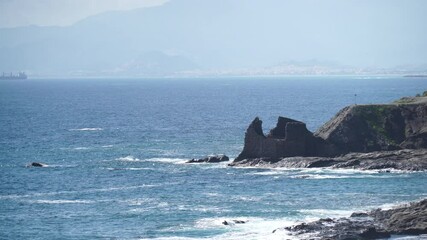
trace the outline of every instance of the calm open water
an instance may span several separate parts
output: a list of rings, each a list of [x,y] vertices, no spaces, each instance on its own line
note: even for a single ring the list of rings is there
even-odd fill
[[[324,217],[347,216],[353,211],[388,206],[403,202],[418,200],[427,196],[427,173],[382,173],[345,170],[228,168],[225,164],[182,164],[186,159],[224,153],[233,158],[242,150],[245,128],[258,115],[264,122],[264,132],[273,127],[278,116],[286,116],[306,122],[309,129],[314,131],[344,106],[356,103],[384,103],[427,90],[427,79],[391,77],[260,77],[256,78],[150,79],[29,80],[0,82],[0,239],[201,239],[288,239],[284,231],[271,232],[277,228],[287,226],[296,222]],[[246,224],[225,227],[220,222],[233,219],[246,220]],[[25,168],[28,162],[43,162],[50,166],[45,168]]]

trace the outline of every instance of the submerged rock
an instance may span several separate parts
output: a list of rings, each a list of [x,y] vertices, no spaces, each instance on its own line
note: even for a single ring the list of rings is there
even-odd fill
[[[229,161],[229,157],[225,155],[217,155],[213,156],[209,156],[204,158],[198,159],[192,159],[187,161],[186,163],[217,163],[222,162]]]
[[[248,221],[239,220],[235,220],[227,221],[225,220],[221,223],[224,225],[230,225],[239,224],[243,224],[247,222]]]
[[[308,223],[304,223],[289,227],[283,228],[296,236],[304,236],[304,240],[308,235],[310,239],[335,239],[339,240],[350,239],[376,239],[389,238],[391,234],[402,235],[419,235],[427,233],[427,199],[414,203],[387,210],[376,209],[370,212],[362,213],[353,213],[350,218],[328,219],[322,219]]]

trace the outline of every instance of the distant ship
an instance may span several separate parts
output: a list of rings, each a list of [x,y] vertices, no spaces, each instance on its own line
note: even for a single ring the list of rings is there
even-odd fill
[[[8,75],[7,75],[3,72],[1,76],[0,75],[0,80],[17,80],[26,79],[28,78],[26,74],[24,73],[26,72],[19,72],[18,75],[15,75],[11,73]]]

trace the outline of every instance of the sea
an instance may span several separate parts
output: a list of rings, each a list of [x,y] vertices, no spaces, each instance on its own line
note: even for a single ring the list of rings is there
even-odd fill
[[[321,169],[280,169],[227,167],[228,162],[216,164],[185,164],[186,160],[217,154],[226,154],[232,161],[243,148],[245,129],[257,115],[263,120],[264,133],[273,127],[280,115],[306,122],[309,130],[314,131],[331,118],[343,107],[354,104],[388,103],[405,96],[412,96],[427,90],[427,78],[406,78],[398,76],[284,76],[278,77],[158,78],[148,79],[37,79],[0,81],[0,239],[282,239],[300,239],[289,234],[284,227],[325,217],[348,217],[352,212],[381,208],[386,209],[395,205],[427,198],[427,172],[391,172]],[[31,162],[43,162],[47,167],[26,167]],[[245,221],[245,224],[234,224],[233,220]],[[232,223],[224,226],[223,221]]]

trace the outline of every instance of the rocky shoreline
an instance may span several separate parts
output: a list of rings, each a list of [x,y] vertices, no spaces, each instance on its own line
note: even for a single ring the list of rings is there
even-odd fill
[[[291,235],[303,239],[341,240],[348,239],[380,239],[389,238],[393,235],[408,235],[417,236],[421,239],[427,238],[427,235],[419,236],[427,233],[427,199],[424,200],[400,206],[387,210],[378,209],[368,212],[361,212],[353,213],[350,217],[335,219],[328,218],[319,220],[312,222],[299,224],[294,226],[274,230],[273,232],[277,234],[282,230],[286,230]]]
[[[236,167],[250,167],[273,168],[319,168],[323,167],[332,168],[355,169],[364,170],[383,170],[424,171],[427,169],[427,149],[401,149],[403,150],[385,151],[381,151],[366,153],[350,153],[336,157],[291,157],[278,159],[266,158],[256,158],[246,159],[239,161],[235,161],[229,164],[229,166]]]

